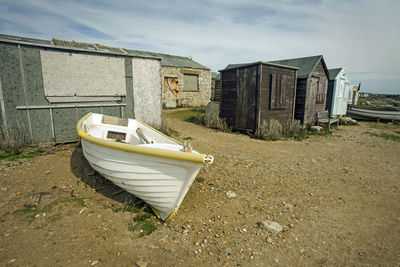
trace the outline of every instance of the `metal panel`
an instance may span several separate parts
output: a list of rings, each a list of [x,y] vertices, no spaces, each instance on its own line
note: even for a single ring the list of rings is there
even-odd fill
[[[116,96],[126,95],[125,74],[125,67],[124,58],[93,55],[40,50],[45,96]]]

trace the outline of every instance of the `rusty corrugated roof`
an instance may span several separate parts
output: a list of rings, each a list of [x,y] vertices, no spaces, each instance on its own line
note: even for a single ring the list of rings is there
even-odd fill
[[[202,69],[209,70],[209,68],[202,65],[188,57],[179,56],[159,53],[135,50],[127,49],[100,44],[96,44],[92,43],[76,41],[72,40],[65,40],[54,38],[51,40],[44,40],[0,34],[0,39],[30,43],[33,45],[46,45],[53,46],[66,49],[77,49],[91,51],[113,53],[120,54],[124,54],[128,56],[132,56],[152,58],[161,59],[161,65],[174,67],[185,68]]]
[[[56,46],[71,48],[85,49],[89,50],[102,51],[117,53],[122,53],[126,54],[126,51],[123,49],[118,47],[114,47],[101,44],[96,44],[71,40],[65,40],[53,38],[52,43]]]

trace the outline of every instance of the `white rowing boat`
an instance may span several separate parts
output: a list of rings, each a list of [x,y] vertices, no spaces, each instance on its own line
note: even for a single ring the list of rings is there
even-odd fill
[[[81,140],[84,155],[90,164],[98,173],[118,186],[138,197],[150,205],[158,217],[164,220],[168,220],[174,216],[196,176],[204,163],[213,163],[213,156],[201,154],[188,147],[183,146],[175,140],[167,136],[138,120],[113,117],[101,114],[89,113],[80,120],[77,125],[77,132]]]

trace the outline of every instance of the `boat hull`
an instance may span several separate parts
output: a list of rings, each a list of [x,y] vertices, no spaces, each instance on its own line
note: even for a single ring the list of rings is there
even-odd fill
[[[379,110],[367,109],[352,107],[347,110],[348,117],[349,116],[355,119],[366,120],[372,120],[377,121],[375,120],[394,121],[400,121],[400,111],[391,111]]]
[[[101,114],[89,113],[77,123],[77,132],[80,137],[84,155],[93,169],[116,185],[146,202],[151,206],[159,218],[167,220],[174,216],[199,171],[204,163],[212,164],[213,156],[201,154],[161,133],[149,126],[137,120],[112,117]]]
[[[164,220],[174,215],[202,166],[202,164],[149,156],[120,151],[115,149],[104,147],[82,140],[82,146],[84,155],[93,169],[116,185],[146,202],[152,207],[160,218]]]

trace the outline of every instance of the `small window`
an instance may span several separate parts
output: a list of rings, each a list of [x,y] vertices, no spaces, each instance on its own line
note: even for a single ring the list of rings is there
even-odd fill
[[[323,93],[323,88],[320,83],[320,80],[318,79],[317,87],[316,104],[324,104],[325,102],[325,96],[326,98],[324,91]]]
[[[198,79],[198,75],[196,74],[184,74],[184,91],[199,91]]]

